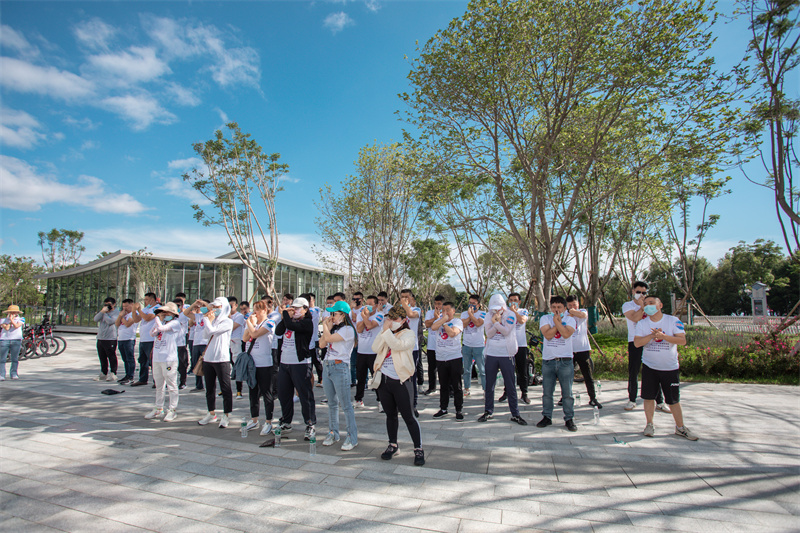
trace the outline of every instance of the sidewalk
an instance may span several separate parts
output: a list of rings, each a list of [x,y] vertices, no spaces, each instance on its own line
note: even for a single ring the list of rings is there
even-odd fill
[[[685,531],[764,532],[797,531],[800,526],[800,400],[797,387],[690,383],[681,388],[687,425],[702,438],[694,443],[675,437],[671,415],[656,413],[656,438],[643,438],[644,411],[624,412],[625,382],[603,382],[601,423],[594,427],[583,384],[574,384],[585,405],[576,409],[577,434],[566,431],[556,410],[552,427],[539,429],[534,426],[541,417],[541,387],[531,387],[532,405],[520,405],[529,427],[510,423],[507,404],[495,404],[495,419],[482,425],[475,420],[483,411],[482,393],[465,399],[466,422],[458,424],[452,415],[436,421],[431,416],[438,408],[439,395],[420,396],[420,414],[427,465],[414,468],[412,446],[402,420],[399,431],[401,454],[388,462],[378,458],[386,445],[385,417],[378,412],[373,392],[366,392],[367,407],[356,411],[360,445],[350,453],[320,445],[327,432],[327,410],[322,389],[317,387],[318,455],[310,457],[296,411],[295,430],[284,437],[282,448],[261,448],[257,429],[244,440],[237,429],[244,415],[249,417],[248,399],[234,400],[232,423],[227,430],[195,423],[205,413],[205,395],[181,390],[178,420],[172,423],[143,420],[154,399],[154,389],[90,381],[100,371],[93,337],[68,334],[69,347],[63,355],[20,362],[20,380],[0,382],[0,399],[5,410],[0,425],[0,527],[5,531],[188,531],[464,531]],[[107,397],[99,391],[111,387],[126,393]]]

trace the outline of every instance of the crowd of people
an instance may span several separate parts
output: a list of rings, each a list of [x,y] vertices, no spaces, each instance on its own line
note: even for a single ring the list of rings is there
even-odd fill
[[[327,297],[324,307],[317,307],[314,294],[284,294],[279,303],[267,296],[251,305],[234,297],[188,302],[184,293],[161,305],[153,292],[145,295],[142,304],[126,298],[117,310],[115,298],[107,297],[94,319],[98,323],[97,350],[102,371],[95,379],[136,387],[147,385],[151,368],[156,402],[145,418],[172,421],[177,417],[179,395],[193,374],[194,386],[189,392],[205,392],[207,413],[197,422],[201,425],[216,424],[225,429],[230,423],[235,398],[243,398],[243,383],[248,385],[250,416],[246,430],[259,429],[265,437],[279,428],[282,435],[293,431],[296,401],[300,406],[305,441],[317,437],[315,386],[322,387],[329,412],[328,432],[322,444],[329,447],[340,441],[343,452],[358,446],[357,410],[364,407],[368,388],[374,391],[376,404],[385,415],[388,445],[380,457],[389,461],[399,450],[397,435],[401,416],[412,440],[415,466],[425,464],[418,407],[419,395],[439,394],[439,407],[434,419],[449,417],[452,399],[455,423],[465,420],[464,399],[473,393],[473,368],[484,394],[483,411],[476,421],[484,423],[494,418],[496,403],[507,403],[511,421],[524,426],[529,424],[520,414],[519,403],[529,404],[527,309],[522,308],[520,294],[492,295],[485,307],[479,295],[469,295],[468,310],[458,313],[455,304],[438,295],[432,308],[423,313],[411,290],[405,289],[393,306],[386,292],[366,296],[356,291],[349,303],[342,292]],[[684,424],[679,398],[679,370],[677,346],[685,344],[684,326],[678,318],[663,313],[661,300],[649,295],[646,282],[635,282],[631,299],[622,308],[628,327],[629,378],[627,412],[636,408],[640,374],[646,424],[643,435],[655,436],[654,414],[656,410],[673,415],[676,434],[693,441],[698,439]],[[555,383],[559,383],[565,429],[575,433],[573,383],[576,364],[580,368],[592,408],[600,409],[591,368],[587,309],[582,309],[576,296],[552,296],[549,313],[538,318],[541,339],[542,419],[535,425],[541,429],[553,424]],[[11,354],[11,378],[18,377],[16,363],[23,321],[16,306],[9,307],[0,323],[1,380],[5,378],[5,360]],[[497,402],[495,390],[498,374],[502,375],[504,389]],[[424,391],[423,345],[426,349],[428,387]],[[124,375],[118,379],[117,349],[123,361]],[[340,431],[339,410],[344,411],[345,429]],[[280,406],[280,417],[274,421],[275,398]],[[222,396],[222,413],[217,414],[217,397]],[[138,361],[134,354],[138,331]]]

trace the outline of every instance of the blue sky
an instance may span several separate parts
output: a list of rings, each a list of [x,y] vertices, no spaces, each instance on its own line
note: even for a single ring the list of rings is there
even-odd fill
[[[315,229],[317,191],[327,182],[336,186],[353,173],[358,150],[369,143],[399,141],[403,125],[394,112],[404,106],[396,95],[408,89],[406,77],[416,48],[467,8],[462,1],[336,1],[304,2],[3,2],[0,40],[0,253],[40,257],[36,234],[54,227],[85,231],[86,261],[100,252],[147,247],[157,253],[183,255],[218,255],[228,251],[223,230],[203,228],[192,217],[193,194],[179,177],[196,162],[191,143],[209,139],[226,121],[236,121],[269,152],[279,152],[291,169],[277,203],[282,257],[308,263],[316,262],[311,246],[319,241]],[[715,260],[738,241],[779,237],[771,193],[747,181],[738,169],[730,170],[732,194],[714,202],[712,210],[722,216],[701,254]],[[740,22],[718,27],[715,51],[719,65],[729,67],[744,54],[747,27]]]

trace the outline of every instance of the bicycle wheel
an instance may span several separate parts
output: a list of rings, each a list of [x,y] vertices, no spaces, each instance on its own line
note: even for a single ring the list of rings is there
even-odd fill
[[[32,340],[25,338],[27,339],[23,339],[19,355],[19,360],[24,360],[28,358],[32,350]]]
[[[61,346],[60,342],[51,336],[46,336],[43,340],[47,345],[48,351],[47,349],[47,354],[51,356],[56,355]]]
[[[67,342],[64,338],[59,336],[51,335],[51,339],[57,343],[57,349],[50,355],[58,355],[64,352],[67,346]]]
[[[48,351],[48,345],[46,341],[42,338],[38,338],[32,342],[34,348],[33,352],[32,357],[42,357],[47,355]]]

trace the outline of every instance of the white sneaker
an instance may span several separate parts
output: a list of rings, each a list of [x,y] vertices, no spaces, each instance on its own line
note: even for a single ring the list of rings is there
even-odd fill
[[[107,379],[107,375],[102,373],[97,376],[98,377],[93,378],[93,381],[106,381]]]
[[[355,446],[351,441],[349,435],[348,435],[345,440],[341,448],[342,451],[349,451],[353,449],[357,444]]]
[[[163,409],[154,409],[144,416],[144,418],[149,420],[154,418],[163,416],[164,412]]]
[[[217,418],[216,414],[207,413],[202,419],[198,421],[198,424],[203,426],[208,424],[212,422],[216,422]]]
[[[272,432],[273,428],[271,421],[265,421],[265,422],[260,433],[261,436],[266,436],[270,434]]]
[[[690,431],[688,427],[684,426],[683,428],[678,428],[676,425],[675,434],[685,438],[691,441],[697,441],[699,438]]]
[[[354,407],[357,408],[363,408],[364,406],[364,402],[362,401],[355,401],[354,403]]]
[[[323,442],[323,446],[330,446],[339,441],[340,440],[333,432],[329,432],[329,433]]]
[[[647,437],[654,437],[655,432],[654,429],[654,424],[650,423],[648,423],[645,428],[643,432],[643,435]]]
[[[671,414],[671,410],[669,408],[665,403],[660,403],[662,404],[657,404],[656,409],[656,410],[664,413]]]
[[[173,409],[169,409],[166,414],[163,420],[163,421],[167,422],[171,422],[175,420],[177,415],[176,416],[176,411]]]
[[[5,377],[4,376],[0,376],[0,381],[5,381]]]
[[[17,374],[13,373],[11,375],[11,379],[14,380],[18,380],[19,378],[19,376]]]
[[[259,425],[258,421],[253,421],[252,419],[245,426],[248,431],[259,427]]]
[[[293,402],[299,402],[299,398],[296,394],[294,397],[293,395]]]
[[[631,411],[635,409],[636,407],[636,403],[632,401],[630,401],[625,405],[624,410],[629,411]]]
[[[116,374],[112,373],[109,373],[106,378],[106,381],[117,381],[117,377]]]
[[[219,428],[223,429],[228,427],[229,422],[229,418],[227,414],[224,414],[220,417]]]

